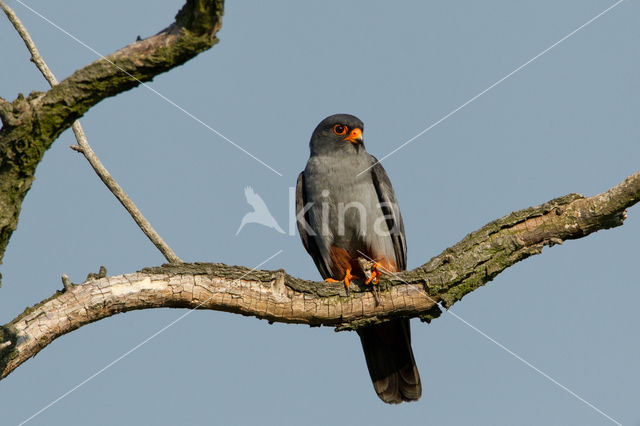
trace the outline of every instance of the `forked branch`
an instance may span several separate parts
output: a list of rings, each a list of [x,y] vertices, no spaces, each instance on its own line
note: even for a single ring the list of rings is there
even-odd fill
[[[223,0],[187,0],[176,16],[175,22],[155,35],[145,39],[140,39],[125,47],[80,69],[45,93],[33,92],[27,97],[20,95],[12,103],[0,99],[0,119],[2,123],[0,130],[0,260],[16,226],[23,199],[33,183],[35,169],[55,139],[93,106],[102,100],[130,89],[184,63],[217,43],[216,35],[221,26]]]
[[[103,165],[89,144],[85,133],[80,123],[78,119],[72,123],[72,129],[79,145],[71,148],[83,154],[101,180],[120,202],[143,232],[160,251],[170,263],[178,263],[182,261],[165,242],[138,208],[130,197],[125,192]],[[1,0],[0,6],[24,42],[31,55],[31,60],[40,71],[51,87],[56,86],[59,82],[42,57],[38,50],[29,33],[13,10]]]

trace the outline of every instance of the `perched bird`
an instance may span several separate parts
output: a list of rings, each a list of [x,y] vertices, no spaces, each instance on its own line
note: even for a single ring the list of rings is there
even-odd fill
[[[380,270],[401,271],[406,269],[406,246],[403,222],[391,183],[382,165],[366,151],[362,140],[363,124],[357,117],[345,113],[329,116],[317,125],[310,139],[310,157],[305,169],[298,177],[296,195],[297,225],[304,247],[313,259],[322,277],[328,281],[342,281],[348,289],[351,280],[364,275],[357,258],[374,259],[374,273],[368,282],[380,274]],[[385,402],[392,404],[420,399],[421,383],[410,343],[409,319],[396,319],[358,330],[372,382],[377,395]]]
[[[238,229],[237,230],[236,235],[238,235],[244,226],[249,223],[257,223],[274,229],[280,233],[284,233],[284,232],[270,212],[263,199],[254,191],[252,187],[248,186],[245,189],[245,196],[247,203],[253,207],[253,211],[246,214],[242,219]]]

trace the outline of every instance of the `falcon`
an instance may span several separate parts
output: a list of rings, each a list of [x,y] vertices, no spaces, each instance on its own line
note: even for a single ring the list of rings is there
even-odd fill
[[[358,259],[373,260],[372,275],[365,281],[368,285],[379,278],[381,271],[393,272],[406,270],[406,246],[403,222],[392,185],[382,165],[365,150],[362,137],[364,124],[355,115],[337,114],[326,118],[315,128],[310,141],[310,157],[304,170],[298,177],[296,195],[297,226],[303,244],[324,279],[333,282],[343,281],[348,293],[351,280],[365,278]],[[390,321],[362,328],[358,332],[374,389],[381,400],[390,404],[419,400],[421,393],[421,383],[410,343],[410,325],[408,319],[395,319]]]

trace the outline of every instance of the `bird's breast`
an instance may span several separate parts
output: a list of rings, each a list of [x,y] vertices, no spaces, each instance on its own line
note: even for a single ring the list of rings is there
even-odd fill
[[[370,173],[357,174],[368,167],[368,162],[360,158],[324,157],[312,157],[309,161],[305,170],[305,183],[307,187],[307,199],[313,203],[309,211],[310,225],[316,233],[321,235],[325,241],[341,245],[353,245],[355,241],[364,241],[369,239],[374,231],[374,225],[382,213],[375,188]]]

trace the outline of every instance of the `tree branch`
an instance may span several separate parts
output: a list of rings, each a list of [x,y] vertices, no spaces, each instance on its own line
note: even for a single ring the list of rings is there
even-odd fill
[[[45,78],[50,83],[51,87],[59,83],[42,58],[37,48],[30,35],[14,11],[2,0],[0,0],[0,7],[4,12],[16,30],[31,54],[31,60],[41,72]]]
[[[80,122],[76,120],[72,126],[78,145],[71,147],[83,154],[100,179],[114,195],[131,216],[138,226],[149,239],[170,263],[181,263],[182,261],[161,237],[131,199],[103,165],[89,144]]]
[[[4,377],[58,337],[84,325],[115,314],[132,310],[163,307],[217,310],[253,316],[273,322],[308,324],[312,326],[332,326],[340,330],[354,329],[396,317],[418,317],[428,322],[441,314],[440,305],[448,308],[465,295],[490,281],[506,268],[532,255],[541,253],[543,247],[561,243],[565,240],[581,238],[599,230],[620,226],[626,217],[625,209],[640,201],[640,171],[604,193],[588,198],[573,193],[541,205],[514,212],[479,229],[418,268],[382,279],[378,304],[369,287],[355,282],[351,284],[351,296],[347,296],[341,284],[311,282],[287,275],[283,270],[273,271],[250,270],[244,267],[202,263],[174,265],[148,268],[133,274],[89,279],[81,285],[65,284],[65,289],[26,311],[0,329],[0,378]]]
[[[181,64],[217,43],[216,35],[221,26],[223,0],[188,0],[177,15],[174,23],[154,36],[135,42],[104,58],[98,60],[76,72],[45,93],[33,92],[27,97],[20,95],[12,103],[0,102],[0,116],[3,126],[0,130],[0,259],[3,254],[12,233],[16,228],[22,201],[33,182],[35,169],[46,151],[57,137],[89,109],[103,99],[121,93]]]
[[[126,209],[139,227],[170,263],[181,263],[182,261],[164,241],[144,216],[132,200],[105,168],[89,144],[80,122],[77,120],[72,123],[72,129],[79,145],[73,148],[82,153],[102,181]],[[58,81],[40,54],[29,33],[13,10],[0,0],[0,6],[24,42],[31,55],[31,59],[52,87],[57,85]]]

